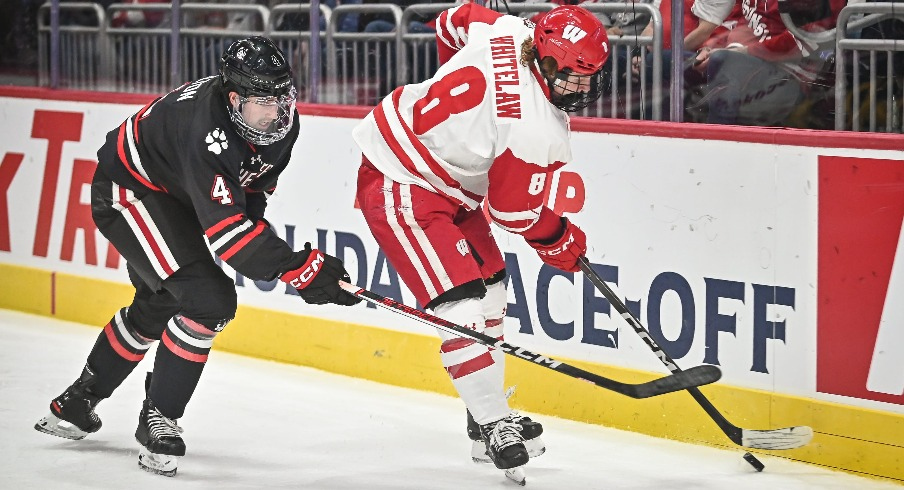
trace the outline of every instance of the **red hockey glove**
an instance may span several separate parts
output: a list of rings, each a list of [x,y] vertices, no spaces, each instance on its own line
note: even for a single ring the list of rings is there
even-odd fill
[[[578,258],[584,255],[587,249],[585,233],[578,227],[563,217],[561,221],[564,227],[563,234],[553,242],[527,241],[530,246],[534,248],[543,262],[564,271],[573,272],[579,271]]]
[[[296,288],[304,301],[309,304],[321,304],[332,303],[342,305],[353,305],[359,303],[361,299],[342,290],[339,285],[339,279],[350,283],[350,278],[341,261],[335,257],[323,253],[316,249],[312,249],[310,243],[305,243],[305,249],[299,254],[304,259],[300,267],[286,272],[281,275],[279,279]]]

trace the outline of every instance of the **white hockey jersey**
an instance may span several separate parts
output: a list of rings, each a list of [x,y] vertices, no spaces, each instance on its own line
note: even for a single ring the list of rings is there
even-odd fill
[[[504,229],[530,237],[530,231],[543,215],[547,223],[555,216],[542,205],[547,175],[570,160],[568,115],[549,102],[547,85],[534,63],[527,67],[520,63],[522,43],[533,35],[533,24],[525,19],[501,14],[470,2],[442,12],[436,20],[438,47],[442,64],[433,77],[421,83],[402,86],[386,97],[353,131],[353,136],[366,158],[385,175],[396,182],[415,185],[451,198],[469,209],[476,209],[486,196],[490,217]],[[559,230],[557,220],[540,228]]]

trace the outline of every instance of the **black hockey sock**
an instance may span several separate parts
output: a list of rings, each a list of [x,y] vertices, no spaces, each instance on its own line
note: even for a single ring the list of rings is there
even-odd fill
[[[87,359],[87,363],[95,375],[95,383],[91,389],[92,393],[102,398],[110,397],[143,358],[153,341],[140,335],[130,324],[127,318],[127,308],[122,308],[101,331]]]
[[[158,410],[165,416],[172,419],[180,419],[199,381],[211,347],[215,332],[204,326],[180,315],[176,315],[169,322],[163,335],[156,356],[152,380],[148,395]]]

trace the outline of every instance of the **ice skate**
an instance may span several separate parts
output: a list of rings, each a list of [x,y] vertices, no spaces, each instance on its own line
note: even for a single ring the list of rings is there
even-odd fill
[[[526,474],[523,466],[513,468],[504,470],[506,477],[521,486],[526,486]]]
[[[135,435],[136,439],[142,446],[139,455],[139,467],[150,472],[171,477],[176,475],[179,457],[184,456],[186,448],[181,436],[183,429],[177,425],[177,421],[163,416],[148,397],[144,402]]]
[[[100,429],[103,424],[93,409],[102,398],[92,393],[90,388],[95,384],[95,378],[94,374],[86,365],[79,378],[59,396],[50,403],[50,413],[35,424],[34,428],[40,432],[72,440],[79,440]]]
[[[531,458],[537,457],[545,453],[546,448],[545,444],[540,437],[543,431],[542,425],[538,422],[534,421],[528,416],[522,416],[514,410],[507,418],[514,423],[521,427],[520,432],[524,440],[524,444]],[[479,426],[474,420],[470,412],[471,411],[467,411],[467,430],[468,436],[472,441],[471,457],[473,462],[478,463],[492,463],[492,460],[488,454],[484,443],[482,439]]]
[[[487,454],[497,468],[507,470],[522,466],[528,462],[529,455],[524,445],[524,441],[520,431],[520,426],[511,421],[510,416],[500,420],[479,426]]]

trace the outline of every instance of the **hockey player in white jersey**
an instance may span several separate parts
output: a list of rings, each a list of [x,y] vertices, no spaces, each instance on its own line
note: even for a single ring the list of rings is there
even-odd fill
[[[590,12],[575,6],[561,6],[549,12],[537,24],[469,3],[442,12],[435,21],[441,66],[430,80],[394,89],[352,132],[363,153],[356,191],[363,215],[383,252],[422,306],[443,318],[502,340],[506,303],[504,258],[493,238],[482,206],[495,224],[507,231],[522,235],[546,264],[567,271],[578,272],[577,260],[586,250],[586,238],[580,228],[543,205],[546,179],[571,159],[568,114],[594,102],[601,94],[602,68],[610,51],[605,29]],[[487,458],[519,483],[525,483],[522,466],[545,449],[539,438],[543,426],[510,410],[503,388],[503,353],[442,331],[441,360],[474,422],[469,433],[480,445],[474,459]]]

